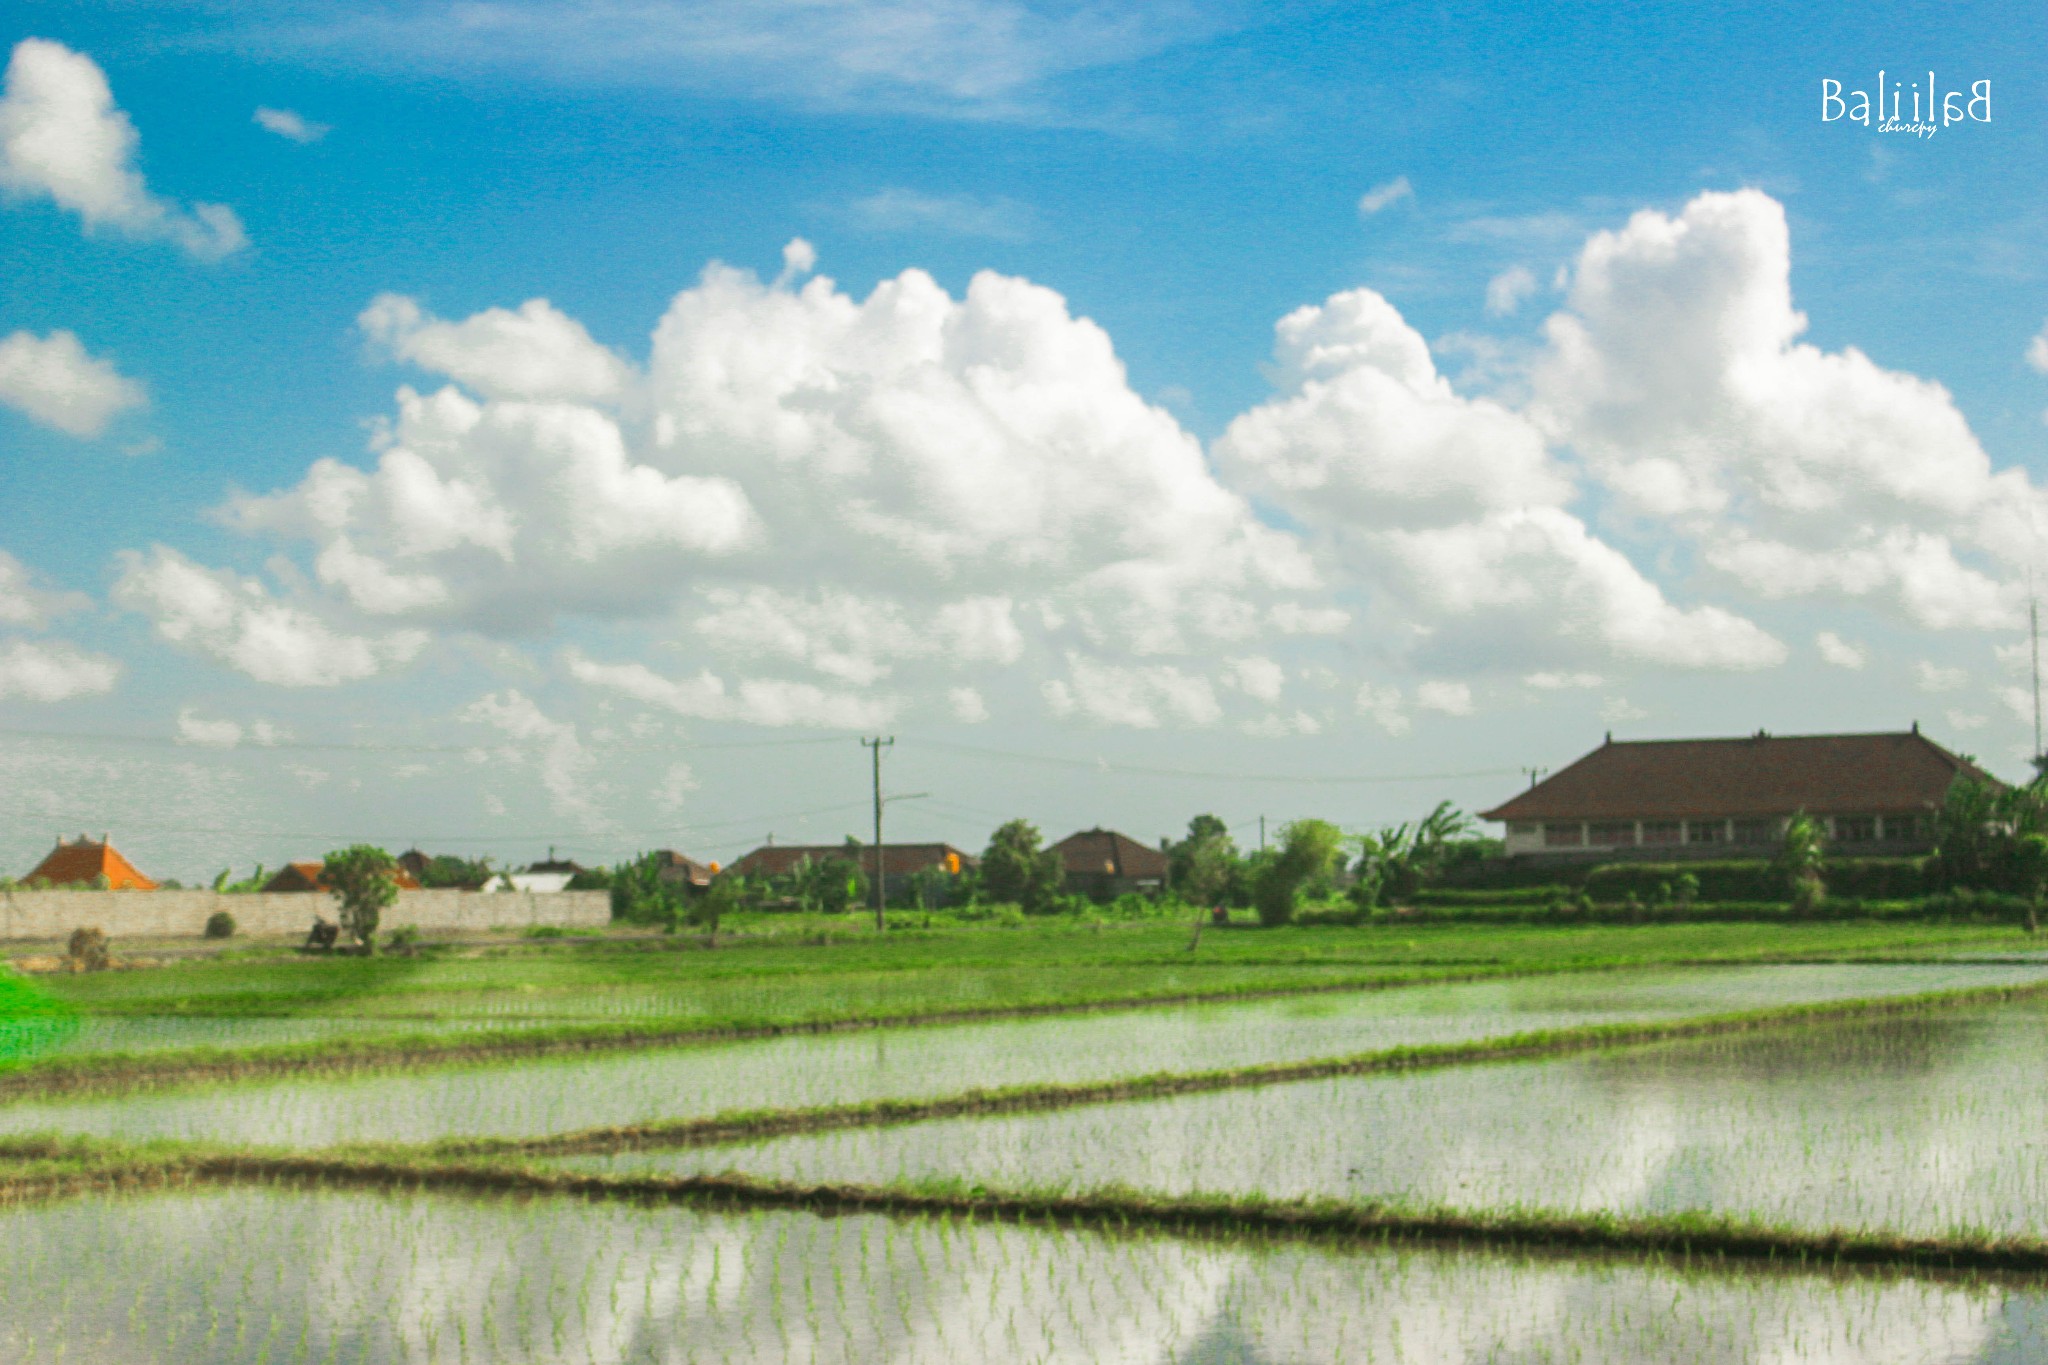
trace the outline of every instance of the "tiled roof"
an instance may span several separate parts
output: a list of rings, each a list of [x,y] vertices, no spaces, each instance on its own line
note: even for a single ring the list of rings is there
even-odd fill
[[[302,892],[325,891],[329,889],[324,882],[324,861],[290,861],[262,886],[264,892]],[[402,865],[394,867],[393,880],[400,889],[409,890],[421,889],[420,882]]]
[[[822,845],[768,845],[757,848],[734,862],[726,871],[749,877],[786,875],[805,859],[818,863],[832,858],[849,856],[849,850],[842,844]],[[974,867],[979,860],[946,843],[882,844],[883,873],[888,877],[909,875],[931,868],[943,868],[948,854],[957,855],[963,867]],[[873,846],[863,846],[858,852],[859,862],[864,871],[872,872],[875,856]]]
[[[55,886],[76,885],[90,887],[98,877],[105,876],[110,889],[155,890],[159,884],[144,875],[106,841],[93,842],[82,836],[75,842],[61,841],[28,876],[27,880],[41,879]]]
[[[1052,847],[1061,854],[1066,872],[1071,875],[1105,874],[1140,880],[1164,879],[1168,876],[1169,862],[1166,853],[1115,831],[1097,828],[1072,834]]]
[[[654,850],[653,854],[665,880],[682,881],[694,886],[708,886],[714,874],[712,867],[673,850]]]
[[[1972,764],[1922,736],[1916,728],[1910,732],[1838,735],[1781,736],[1607,743],[1542,782],[1481,815],[1484,819],[1506,821],[1711,818],[1784,816],[1800,809],[1815,814],[1910,812],[1938,806],[1957,774],[1995,782]]]

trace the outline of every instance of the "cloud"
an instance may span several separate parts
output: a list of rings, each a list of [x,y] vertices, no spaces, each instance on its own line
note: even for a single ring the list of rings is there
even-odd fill
[[[36,585],[30,572],[20,561],[4,550],[0,550],[0,625],[40,627],[57,615],[82,609],[90,605],[90,599],[82,594],[44,589]]]
[[[377,435],[373,471],[323,459],[294,489],[235,498],[222,514],[233,527],[310,546],[314,577],[356,613],[500,635],[544,629],[561,612],[603,619],[650,615],[695,595],[726,607],[698,620],[702,642],[722,651],[799,660],[840,682],[910,656],[1006,664],[1022,647],[1013,606],[1092,647],[1165,654],[1257,634],[1268,606],[1317,587],[1314,569],[1291,536],[1267,526],[1211,473],[1200,445],[1166,412],[1136,395],[1106,336],[1050,290],[984,271],[956,301],[921,271],[908,271],[856,301],[822,276],[785,288],[716,264],[670,304],[642,369],[595,345],[580,326],[542,301],[443,323],[398,296],[382,296],[364,313],[364,330],[405,358],[449,374],[471,391],[399,392],[397,419]],[[794,243],[784,285],[816,262]]]
[[[491,726],[505,734],[512,743],[496,751],[501,758],[535,765],[556,812],[581,817],[595,824],[598,814],[591,782],[597,768],[596,758],[582,743],[575,724],[550,719],[532,699],[515,688],[483,696],[457,714],[460,721]]]
[[[1523,680],[1525,684],[1540,690],[1588,689],[1600,687],[1606,681],[1601,674],[1589,672],[1564,672],[1552,670],[1540,670],[1526,675]]]
[[[2048,374],[2048,324],[2044,324],[2043,330],[2031,340],[2026,351],[2026,359],[2028,364],[2041,373]]]
[[[1860,670],[1867,664],[1868,653],[1865,648],[1847,641],[1832,631],[1821,631],[1816,638],[1816,646],[1823,661],[1832,666],[1850,670]]]
[[[2043,496],[2019,470],[1996,471],[1944,387],[1882,367],[1854,347],[1830,353],[1797,339],[1807,326],[1790,293],[1790,237],[1781,205],[1759,191],[1699,194],[1676,217],[1647,209],[1588,240],[1574,267],[1566,308],[1545,323],[1547,348],[1535,367],[1535,418],[1553,438],[1569,445],[1627,509],[1698,543],[1707,562],[1764,597],[1843,595],[1883,603],[1917,624],[1941,629],[2011,626],[2016,603],[1997,586],[1997,562],[2011,567],[2029,555]],[[1991,570],[1969,561],[1989,555]]]
[[[1496,316],[1508,316],[1516,312],[1523,301],[1535,293],[1538,287],[1538,280],[1526,266],[1516,265],[1493,276],[1486,287],[1486,304],[1488,312]]]
[[[1420,683],[1415,691],[1415,703],[1418,708],[1452,716],[1470,716],[1474,708],[1471,687],[1465,682],[1433,680]]]
[[[1404,174],[1394,179],[1375,186],[1362,195],[1357,206],[1359,214],[1363,217],[1373,216],[1400,201],[1413,198],[1413,189],[1409,180]]]
[[[261,682],[290,687],[329,686],[362,679],[411,659],[428,641],[423,631],[399,631],[375,636],[349,634],[335,629],[313,613],[275,600],[258,581],[200,566],[167,547],[157,546],[147,555],[125,550],[119,558],[123,568],[112,595],[122,606],[150,617],[161,639],[197,650]]]
[[[1227,17],[1212,6],[1116,7],[1020,5],[1009,0],[884,0],[873,4],[823,6],[801,0],[757,0],[746,4],[656,0],[624,6],[599,0],[499,0],[485,6],[449,0],[371,7],[317,0],[293,8],[290,19],[246,21],[232,40],[245,49],[328,61],[350,56],[442,74],[512,73],[520,77],[580,84],[646,84],[831,108],[878,108],[949,117],[1071,120],[1049,106],[1045,87],[1070,73],[1122,65],[1205,37],[1222,29]]]
[[[231,719],[209,719],[198,714],[192,707],[180,709],[177,719],[176,741],[181,744],[209,747],[235,748],[245,740],[260,746],[271,746],[291,737],[290,732],[260,718],[246,726]]]
[[[1952,729],[1963,731],[1978,729],[1987,724],[1989,718],[1981,714],[1964,712],[1959,710],[1952,709],[1945,712],[1945,719]]]
[[[22,329],[0,340],[0,403],[15,408],[37,422],[78,437],[97,437],[121,413],[147,405],[147,396],[141,385],[119,374],[112,362],[89,355],[73,332],[59,329],[42,338]]]
[[[854,222],[871,232],[888,233],[933,231],[954,236],[987,238],[1011,242],[1025,241],[1031,234],[1034,216],[1030,207],[1005,198],[983,199],[969,195],[929,195],[902,188],[889,188],[855,200],[850,207]]]
[[[1040,690],[1054,716],[1078,715],[1101,724],[1146,729],[1157,728],[1168,719],[1182,726],[1201,727],[1215,724],[1223,714],[1208,680],[1170,665],[1131,666],[1108,663],[1069,652],[1067,678],[1044,681]]]
[[[1927,660],[1916,661],[1914,669],[1915,686],[1922,692],[1935,692],[1952,691],[1964,685],[1968,680],[1968,673],[1963,669],[1939,665]]]
[[[1647,718],[1650,713],[1642,708],[1637,706],[1624,697],[1614,696],[1607,699],[1603,704],[1600,715],[1602,720],[1611,724],[1623,723]]]
[[[254,112],[253,121],[266,130],[295,142],[307,144],[320,140],[331,130],[331,125],[309,122],[293,110],[259,107]]]
[[[107,693],[113,689],[122,669],[113,659],[85,653],[65,644],[15,640],[0,646],[0,700],[21,700],[48,703]]]
[[[22,198],[48,198],[61,208],[78,213],[88,228],[109,227],[133,237],[170,240],[200,259],[215,260],[241,249],[247,241],[239,218],[226,205],[199,203],[187,209],[151,193],[133,163],[138,137],[126,114],[116,106],[106,76],[90,58],[47,39],[26,38],[13,48],[0,98],[0,189]]]
[[[1774,666],[1786,658],[1785,646],[1751,621],[1717,606],[1676,607],[1618,551],[1595,538],[1577,518],[1556,508],[1532,508],[1439,529],[1387,533],[1388,563],[1406,597],[1432,619],[1435,633],[1423,655],[1475,667],[1500,658],[1612,658],[1690,669],[1752,670]]]
[[[1282,395],[1234,419],[1216,445],[1219,465],[1298,517],[1356,529],[1377,526],[1415,527],[1453,523],[1494,510],[1563,501],[1572,489],[1564,472],[1550,457],[1538,429],[1492,400],[1461,398],[1437,371],[1425,342],[1382,295],[1360,288],[1296,310],[1277,323],[1274,374]]]
[[[957,721],[968,724],[979,723],[988,719],[989,711],[981,694],[976,688],[963,686],[949,689],[947,696],[952,717]]]
[[[938,607],[923,620],[911,620],[903,606],[887,599],[867,598],[825,587],[812,596],[797,596],[766,587],[746,589],[708,589],[704,594],[715,610],[693,622],[696,634],[718,652],[745,658],[770,658],[800,663],[841,681],[864,686],[890,675],[896,660],[933,659],[957,666],[977,663],[1006,664],[1016,661],[1024,645],[1008,597],[970,597]]]
[[[790,726],[841,729],[867,729],[889,722],[897,711],[893,699],[864,697],[800,682],[777,679],[743,679],[734,689],[707,669],[681,682],[669,679],[638,663],[610,664],[593,661],[573,651],[565,658],[572,676],[589,685],[616,691],[635,699],[688,717],[775,727]]]
[[[1284,688],[1285,672],[1279,664],[1265,656],[1254,655],[1226,660],[1223,680],[1226,685],[1250,697],[1270,704],[1278,701]]]
[[[493,307],[456,324],[428,317],[413,299],[390,293],[378,295],[357,319],[362,332],[396,357],[454,379],[487,398],[605,402],[617,398],[632,375],[626,361],[596,343],[581,325],[552,307],[545,299],[532,299],[514,311]]]
[[[1400,737],[1409,733],[1413,725],[1405,710],[1400,689],[1392,685],[1377,685],[1367,681],[1360,686],[1354,700],[1356,710],[1373,721],[1390,736]]]

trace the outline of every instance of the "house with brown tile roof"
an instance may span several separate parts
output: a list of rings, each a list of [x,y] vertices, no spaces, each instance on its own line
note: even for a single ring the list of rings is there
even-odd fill
[[[1119,832],[1098,827],[1074,833],[1051,847],[1063,860],[1066,890],[1103,902],[1125,894],[1158,894],[1166,888],[1170,862],[1165,852],[1142,843]]]
[[[1801,810],[1821,821],[1837,854],[1875,856],[1923,853],[1933,846],[1933,815],[1958,776],[2001,785],[1974,764],[1924,737],[1916,724],[1906,733],[1776,736],[1763,732],[1736,738],[1607,742],[1569,766],[1480,816],[1505,823],[1507,856],[1561,860],[1768,857],[1776,853],[1787,817]]]
[[[768,844],[755,849],[735,861],[725,872],[751,878],[789,875],[803,862],[818,863],[835,858],[856,858],[864,876],[873,877],[876,855],[874,845],[851,847],[843,844],[797,845]],[[935,870],[952,872],[977,866],[979,859],[945,842],[881,844],[885,894],[892,897],[906,894],[911,878],[924,871]]]
[[[296,861],[288,863],[262,886],[263,892],[325,892],[330,890],[324,880],[324,861]],[[416,877],[400,864],[394,869],[393,880],[400,890],[420,890],[420,884]]]
[[[159,884],[143,874],[111,845],[109,835],[104,834],[99,842],[82,833],[75,842],[59,838],[55,847],[25,880],[32,883],[44,882],[53,887],[95,887],[103,877],[106,888],[118,890],[156,890]]]

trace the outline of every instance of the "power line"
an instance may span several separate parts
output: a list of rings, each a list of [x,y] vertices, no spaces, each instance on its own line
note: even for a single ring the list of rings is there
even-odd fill
[[[291,751],[466,755],[500,746],[494,737],[480,737],[474,744],[444,745],[350,741],[251,740],[230,745],[212,745],[173,737],[112,732],[56,731],[0,727],[0,737],[116,743],[214,753],[237,752],[259,753]],[[679,741],[689,750],[746,749],[842,744],[843,736],[700,742]],[[599,748],[616,746],[599,743]]]
[[[1432,773],[1355,775],[1272,774],[1168,768],[1038,754],[928,739],[916,742],[922,747],[965,754],[1117,774],[1178,779],[1192,779],[1313,785],[1381,784],[1408,782],[1457,780],[1514,775],[1516,768],[1498,768]]]

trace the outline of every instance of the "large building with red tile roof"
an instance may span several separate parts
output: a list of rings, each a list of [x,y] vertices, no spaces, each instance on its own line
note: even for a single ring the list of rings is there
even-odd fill
[[[111,845],[108,834],[97,842],[82,833],[75,842],[59,838],[57,845],[25,879],[29,884],[46,883],[53,887],[100,887],[118,890],[156,890],[159,884],[143,874]]]
[[[1766,857],[1776,851],[1787,818],[1800,810],[1822,821],[1838,854],[1890,855],[1924,852],[1932,846],[1934,814],[1959,776],[1998,784],[1974,764],[1922,736],[1916,723],[1910,731],[1869,734],[1774,736],[1764,732],[1741,738],[1607,742],[1560,771],[1480,816],[1506,824],[1506,855],[1566,860],[1600,858]]]

